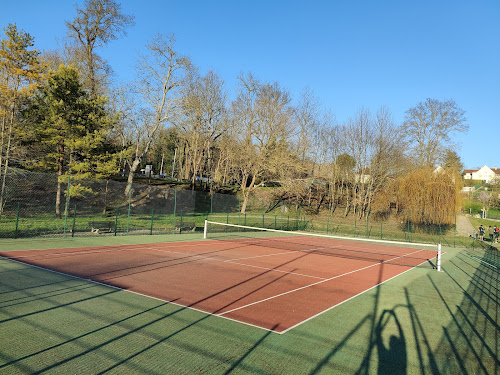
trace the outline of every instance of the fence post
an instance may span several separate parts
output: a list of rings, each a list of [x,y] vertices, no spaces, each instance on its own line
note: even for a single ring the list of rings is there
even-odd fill
[[[368,239],[369,235],[369,213],[370,215],[369,211],[367,215],[366,226],[366,233],[365,237],[367,237]]]
[[[457,225],[457,215],[455,212],[455,219],[454,234],[454,249],[456,246],[456,241]]]
[[[127,234],[129,233],[130,221],[131,203],[132,185],[131,186],[129,192],[129,200],[128,209],[127,224],[127,228],[126,232]]]
[[[407,223],[407,241],[411,242],[410,235],[410,210],[408,210]]]
[[[67,220],[69,208],[70,192],[70,176],[68,173],[68,181],[66,195],[65,214],[64,227],[64,231],[63,232],[65,238],[66,236],[67,224]]]
[[[114,232],[114,236],[118,235],[117,234],[117,230],[118,214],[118,208],[116,208],[115,211],[115,221]]]
[[[14,236],[15,240],[17,238],[18,230],[19,215],[20,211],[20,202],[18,202],[17,207],[16,219],[15,230]]]
[[[214,193],[212,190],[211,194],[210,209],[210,219],[212,222],[213,218],[212,220],[213,208],[213,201]]]
[[[174,204],[173,221],[173,232],[175,233],[176,216],[177,200],[177,187],[175,187],[174,190]],[[208,217],[208,212],[207,215]]]
[[[180,223],[179,230],[179,234],[182,234],[182,227],[183,217],[183,213],[181,209]]]
[[[72,227],[72,237],[74,237],[75,230],[76,218],[76,213],[77,207],[75,203],[74,211]]]
[[[381,221],[380,234],[380,238],[382,241],[383,237],[383,221]]]
[[[151,236],[153,232],[153,228],[154,212],[154,208],[152,208],[151,222],[150,229],[150,234]]]

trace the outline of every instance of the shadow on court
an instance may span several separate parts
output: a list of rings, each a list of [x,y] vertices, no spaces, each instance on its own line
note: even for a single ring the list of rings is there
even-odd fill
[[[26,355],[15,357],[0,353],[0,371],[13,368],[28,373],[43,373],[57,370],[97,352],[106,351],[108,347],[142,333],[160,324],[166,324],[173,319],[183,320],[179,315],[192,312],[190,307],[249,282],[274,270],[265,270],[258,274],[186,306],[175,305],[176,300],[161,303],[147,309],[140,309],[136,313],[117,320],[110,316],[109,323],[94,330],[86,330],[79,335],[63,334],[59,335],[53,330],[36,323],[37,316],[61,310],[70,310],[91,319],[102,317],[79,307],[82,304],[110,298],[122,291],[116,289],[112,290],[103,285],[90,284],[77,279],[68,279],[63,275],[51,274],[48,279],[52,276],[61,280],[41,283],[24,287],[20,285],[9,285],[9,295],[22,294],[9,300],[0,300],[0,308],[9,307],[16,305],[29,305],[30,311],[0,319],[0,325],[19,320],[25,325],[27,319],[32,318],[27,324],[32,331],[41,331],[48,335],[57,336],[58,343]],[[155,335],[154,343],[136,350],[132,348],[130,355],[118,356],[108,352],[112,364],[96,373],[104,373],[112,371],[153,350],[157,347],[165,344],[204,322],[215,319],[213,315],[199,312],[199,318],[180,325],[180,328],[164,336]],[[250,341],[238,349],[246,349],[245,353],[237,358],[224,373],[230,373],[237,368],[246,367],[242,363],[246,357],[256,350],[273,331],[258,331],[263,334],[254,344]],[[51,356],[65,348],[77,346],[75,355],[67,355],[64,359],[45,366],[40,366],[40,357]],[[108,336],[104,340],[94,339],[94,346],[83,343],[114,328],[120,329],[126,327],[122,334]],[[252,290],[239,298],[242,299],[284,278],[287,274],[281,274],[271,281]],[[148,316],[146,323],[138,325],[131,323],[142,316]],[[58,301],[64,293],[72,301],[64,304]],[[151,372],[140,365],[134,365],[141,374]],[[237,298],[213,313],[215,314],[238,301]],[[159,313],[167,306],[174,310],[167,313]],[[223,356],[216,359],[221,363],[228,362]],[[24,363],[37,362],[36,369]],[[213,356],[206,347],[204,355]],[[283,266],[296,260],[296,258],[279,265]],[[47,307],[40,307],[40,301],[44,301]],[[51,291],[43,292],[39,290],[48,287]],[[40,270],[34,270],[38,273],[45,273]],[[38,306],[33,309],[33,302]],[[224,330],[222,335],[228,335]],[[19,267],[26,267],[20,263]]]
[[[453,374],[500,373],[499,278],[500,261],[497,250],[464,250],[444,263],[442,273],[420,269],[411,282],[382,284],[361,296],[282,335],[233,322],[176,305],[131,294],[40,270],[29,270],[19,263],[1,275],[16,273],[18,279],[0,278],[0,345],[0,372],[47,373],[176,373],[225,374],[255,373],[268,374],[296,373],[301,374],[419,374]],[[206,298],[211,298],[226,291],[221,290]],[[279,281],[282,276],[276,276],[270,283]],[[383,263],[379,271],[379,281],[383,272]],[[359,300],[370,301],[363,306]],[[255,276],[241,282],[250,282]]]
[[[432,374],[500,374],[500,327],[498,321],[500,315],[499,300],[499,273],[500,263],[499,250],[493,249],[476,251],[468,250],[461,253],[444,267],[442,274],[429,273],[426,277],[430,288],[420,290],[427,294],[424,298],[413,288],[404,288],[405,303],[393,305],[390,309],[380,308],[382,295],[385,289],[384,283],[377,287],[373,295],[373,309],[371,313],[364,316],[347,334],[342,337],[331,351],[316,364],[309,374],[327,373],[384,374],[404,374],[409,373]],[[341,353],[356,344],[356,338],[367,335],[369,331],[369,339],[359,367],[351,372],[342,368]],[[443,318],[450,323],[442,325]],[[432,298],[432,301],[425,302],[425,298]],[[420,285],[426,280],[419,280]]]

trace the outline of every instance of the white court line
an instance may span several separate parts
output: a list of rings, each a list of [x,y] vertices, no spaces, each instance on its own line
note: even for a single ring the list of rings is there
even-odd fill
[[[312,316],[278,333],[280,334],[284,334],[292,329],[297,327],[317,317],[322,314],[339,306],[365,293],[391,280],[401,275],[414,269],[416,267],[412,267],[407,270],[377,284],[369,288],[338,303]],[[425,263],[427,261],[423,261],[421,264]]]
[[[326,279],[304,286],[285,292],[251,303],[216,315],[220,316],[254,305],[286,295],[295,292],[329,281],[369,268],[380,265],[387,262],[420,252],[426,250],[417,250],[417,251],[401,256],[396,257],[383,262],[377,263],[364,267],[335,276],[331,278]]]
[[[247,322],[224,316],[220,316],[215,313],[213,313],[189,306],[181,304],[168,300],[156,297],[142,293],[127,289],[103,282],[98,281],[78,276],[63,272],[57,271],[47,268],[40,266],[34,265],[3,256],[0,256],[0,260],[6,260],[21,264],[27,266],[39,269],[72,278],[114,289],[128,293],[130,293],[144,297],[151,298],[162,302],[166,302],[172,304],[181,308],[181,310],[186,309],[195,311],[212,316],[219,318],[221,318],[249,326],[260,329],[277,334],[281,334],[280,332],[260,326]],[[178,312],[173,312],[175,313],[169,314],[169,316],[174,314]]]
[[[146,250],[161,251],[165,252],[185,254],[185,253],[179,251],[175,251],[163,250],[166,248],[198,247],[199,246],[206,247],[207,245],[205,241],[204,243],[185,245],[173,245],[161,247],[141,247],[125,248],[121,247],[113,249],[106,249],[107,247],[116,246],[120,246],[118,245],[102,246],[103,249],[97,250],[90,250],[76,251],[64,252],[66,251],[41,254],[25,255],[21,255],[17,256],[13,255],[13,257],[18,258],[23,258],[38,257],[58,255],[78,255],[85,254],[100,253],[120,251],[137,251]],[[51,249],[32,249],[28,250],[8,250],[4,252],[6,253],[29,252],[36,252],[49,250]],[[199,255],[200,256],[205,253],[197,253],[191,256]],[[132,245],[121,245],[122,246],[137,246],[137,243]],[[221,249],[217,251],[226,251],[226,249]],[[77,248],[65,248],[68,249],[79,249]],[[101,248],[98,245],[97,248]]]
[[[317,316],[357,296],[366,292],[382,283],[376,285],[354,296],[311,317],[283,331],[277,331],[260,326],[247,322],[224,316],[227,312],[219,314],[206,311],[192,307],[180,304],[175,302],[126,289],[102,282],[97,281],[77,276],[43,267],[25,263],[9,257],[0,256],[0,259],[4,259],[32,267],[74,278],[101,285],[126,292],[155,299],[160,301],[167,302],[180,307],[225,319],[277,334],[283,334]],[[115,251],[117,250],[122,251],[135,250],[133,249],[113,249],[104,251]],[[32,250],[25,250],[28,251],[42,251],[48,249],[34,249]],[[187,245],[182,247],[197,246],[201,246],[197,244],[195,245]],[[309,285],[310,286],[322,283],[323,281],[322,281]],[[418,251],[405,255],[410,255],[423,250],[418,250]],[[324,282],[336,278],[325,279]],[[356,272],[368,267],[350,272]],[[414,269],[410,268],[409,270],[402,272],[404,273]],[[381,264],[379,263],[369,266],[369,267]],[[274,298],[280,296],[278,295],[267,299]],[[401,258],[405,256],[401,256],[393,259]],[[384,283],[392,279],[392,278],[384,281]],[[393,278],[402,274],[395,275]],[[171,247],[179,247],[177,246],[168,246]],[[61,253],[65,255],[69,253]],[[341,277],[341,275],[335,277]]]

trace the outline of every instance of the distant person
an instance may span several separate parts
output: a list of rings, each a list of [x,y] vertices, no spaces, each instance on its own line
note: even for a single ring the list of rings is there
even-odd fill
[[[496,243],[498,242],[499,232],[499,228],[496,226],[494,226],[494,242]]]
[[[483,225],[481,224],[479,227],[479,231],[478,229],[479,234],[479,238],[480,240],[484,240],[485,229]]]
[[[490,240],[490,242],[494,242],[493,241],[494,232],[492,226],[490,225],[488,229],[488,233]]]

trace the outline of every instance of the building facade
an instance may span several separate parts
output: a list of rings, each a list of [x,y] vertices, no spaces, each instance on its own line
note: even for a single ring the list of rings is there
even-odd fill
[[[465,179],[478,180],[482,181],[486,183],[491,183],[496,181],[500,181],[500,168],[490,168],[486,165],[481,168],[476,170],[477,169],[470,169],[464,170],[463,178]]]

